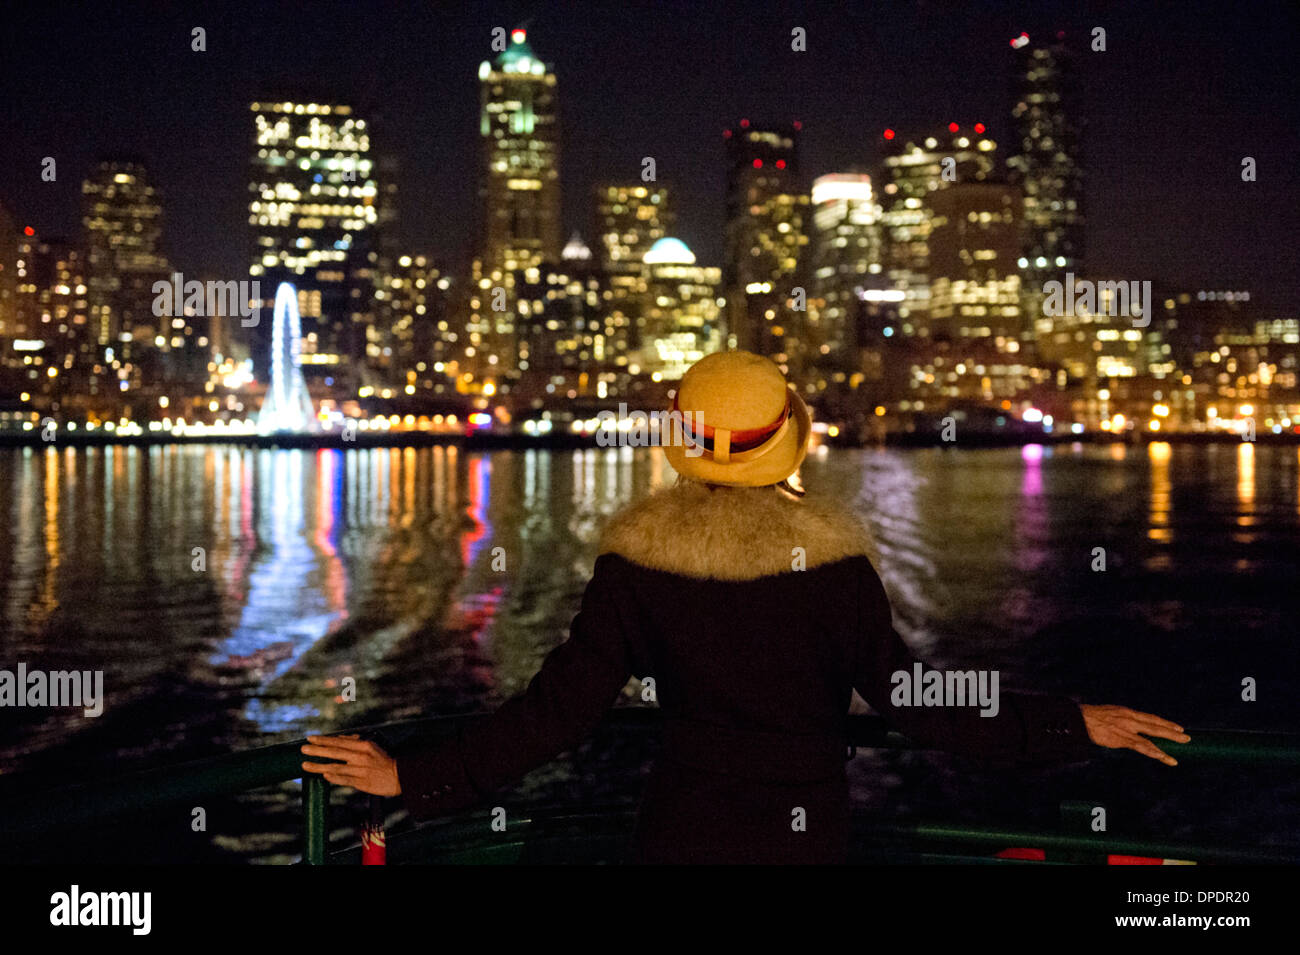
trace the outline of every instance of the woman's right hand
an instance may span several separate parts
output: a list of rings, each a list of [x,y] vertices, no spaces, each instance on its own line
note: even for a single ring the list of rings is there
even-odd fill
[[[1171,766],[1177,766],[1177,761],[1144,737],[1152,736],[1184,743],[1191,741],[1181,726],[1157,716],[1120,706],[1079,704],[1089,736],[1094,743],[1105,748],[1128,748]]]
[[[331,759],[339,762],[325,763],[302,762],[303,771],[318,773],[332,784],[349,787],[368,794],[391,797],[401,795],[396,761],[374,742],[366,740],[355,734],[344,734],[336,736],[307,736],[308,744],[301,747],[301,752],[306,755]]]

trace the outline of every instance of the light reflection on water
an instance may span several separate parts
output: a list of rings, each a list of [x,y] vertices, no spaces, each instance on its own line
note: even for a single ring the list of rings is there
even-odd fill
[[[661,456],[628,449],[467,453],[453,447],[302,451],[171,445],[159,447],[33,448],[0,450],[0,496],[8,513],[0,525],[0,664],[105,670],[106,712],[97,722],[58,711],[22,711],[0,731],[0,767],[49,780],[63,777],[71,752],[86,773],[259,745],[309,731],[492,706],[524,688],[547,651],[564,639],[608,516],[625,504],[675,479]],[[1294,652],[1295,567],[1300,536],[1300,450],[1273,446],[1187,446],[1156,442],[1143,449],[1082,444],[1002,450],[831,451],[809,457],[804,486],[854,505],[871,527],[898,628],[920,653],[941,665],[998,664],[1012,683],[1127,703],[1205,725],[1294,725],[1295,709],[1245,709],[1218,685],[1223,673],[1264,672],[1271,657]],[[1097,545],[1108,551],[1104,575],[1089,569]],[[193,569],[201,546],[207,569]],[[343,695],[354,680],[355,703]]]

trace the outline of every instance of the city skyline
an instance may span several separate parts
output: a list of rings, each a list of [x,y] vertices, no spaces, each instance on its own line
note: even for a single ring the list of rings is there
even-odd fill
[[[295,81],[373,114],[377,138],[401,160],[402,247],[431,254],[449,270],[461,269],[475,245],[477,64],[490,56],[491,27],[527,25],[530,42],[561,79],[563,239],[578,231],[591,247],[592,190],[598,181],[635,181],[645,155],[656,159],[658,182],[673,188],[677,235],[708,265],[723,264],[724,132],[744,116],[761,123],[801,122],[799,185],[805,192],[820,175],[878,169],[885,154],[884,127],[917,136],[945,120],[986,123],[992,137],[1007,140],[1012,24],[1065,26],[1076,34],[1093,20],[1107,30],[1106,52],[1089,52],[1086,35],[1079,36],[1083,109],[1089,270],[1192,288],[1248,288],[1259,303],[1294,309],[1300,295],[1286,240],[1295,232],[1294,130],[1284,119],[1294,78],[1281,69],[1284,31],[1254,31],[1226,21],[1210,33],[1195,4],[1168,16],[1116,9],[1070,14],[940,12],[926,4],[903,4],[892,13],[760,12],[727,25],[716,11],[674,19],[639,7],[577,23],[546,7],[474,8],[435,17],[412,14],[389,59],[404,64],[417,38],[436,43],[437,55],[411,71],[366,66],[313,79],[308,63],[356,36],[327,13],[289,29],[290,14],[272,10],[265,27],[245,36],[215,23],[207,25],[206,52],[191,51],[187,25],[138,14],[119,15],[90,27],[60,10],[25,15],[45,24],[15,30],[26,42],[6,60],[25,128],[0,148],[7,169],[31,168],[30,182],[13,174],[4,197],[18,220],[44,236],[76,237],[81,185],[99,156],[142,155],[164,199],[164,252],[180,271],[236,277],[245,263],[246,135],[224,136],[230,122],[247,122],[249,104]],[[178,76],[161,103],[152,71],[137,63],[102,91],[91,82],[96,69],[124,53],[127,33]],[[40,71],[37,36],[49,36],[48,58],[66,63],[68,48],[83,48],[85,68],[57,76]],[[1180,115],[1154,124],[1155,98],[1180,83]],[[688,62],[707,46],[716,60],[661,76],[645,69],[670,59]],[[1168,34],[1158,63],[1142,63],[1132,38],[1140,35],[1146,53],[1156,27]],[[603,29],[627,57],[622,71],[602,68],[613,52],[589,40]],[[1241,182],[1239,159],[1248,154],[1258,161],[1257,181]],[[790,30],[806,23],[808,52],[791,51]],[[41,160],[51,154],[59,164],[56,182],[41,182]],[[729,79],[724,88],[694,96],[712,71]],[[953,72],[987,65],[978,81],[953,83]],[[917,30],[948,50],[918,49]],[[850,50],[873,54],[840,71]],[[272,58],[256,55],[277,40],[283,49]],[[1198,100],[1214,95],[1215,109],[1197,110]],[[222,71],[231,61],[260,67]],[[436,79],[442,95],[421,96]],[[1209,69],[1206,56],[1232,69]]]
[[[344,0],[229,0],[219,5],[16,0],[0,34],[0,169],[0,569],[0,843],[6,859],[40,866],[133,865],[129,889],[27,878],[10,922],[181,937],[203,926],[188,898],[248,936],[259,912],[170,876],[140,881],[139,864],[220,865],[856,864],[886,873],[980,863],[962,925],[1037,927],[987,873],[1168,865],[1178,891],[1058,890],[1042,927],[1248,927],[1271,915],[1217,868],[1300,863],[1300,693],[1287,667],[1300,614],[1300,163],[1300,4],[1061,0],[462,0],[454,4]],[[928,939],[932,890],[898,916]]]

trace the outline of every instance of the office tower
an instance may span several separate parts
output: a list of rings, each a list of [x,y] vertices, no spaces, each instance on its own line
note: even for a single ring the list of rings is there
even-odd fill
[[[249,223],[253,243],[249,276],[260,283],[261,310],[258,324],[250,329],[255,372],[262,381],[268,376],[274,299],[279,283],[288,282],[296,286],[302,325],[302,361],[304,372],[330,381],[337,375],[355,378],[365,353],[366,329],[373,319],[373,270],[380,197],[367,121],[356,116],[348,104],[264,100],[250,104],[254,129],[249,197]]]
[[[914,393],[922,398],[985,403],[994,400],[1016,400],[1032,386],[1038,373],[1024,344],[1024,321],[1020,310],[1019,241],[1020,194],[1011,186],[987,182],[959,182],[929,195],[930,229],[927,239],[930,287],[927,319],[928,341],[925,358],[916,367]]]
[[[637,362],[642,373],[649,373],[655,380],[676,381],[699,359],[721,347],[722,343],[720,286],[721,268],[700,266],[691,250],[677,238],[665,237],[658,240],[644,255],[647,278],[646,312]]]
[[[863,293],[882,286],[880,227],[881,209],[873,192],[870,177],[862,173],[827,174],[813,181],[811,196],[813,227],[810,300],[806,337],[818,367],[834,374],[850,371],[856,366],[857,328],[863,309]]]
[[[43,236],[37,236],[35,229],[29,226],[24,229],[15,242],[13,319],[8,335],[16,339],[29,339],[40,335],[40,306],[38,294],[38,283],[48,270],[40,251],[45,244]]]
[[[386,141],[394,141],[398,134],[381,118],[385,114],[380,113],[370,119],[371,152],[377,179],[376,220],[368,254],[369,267],[366,271],[372,280],[370,317],[363,323],[365,360],[357,378],[373,387],[393,384],[391,378],[394,368],[391,362],[393,312],[384,302],[385,291],[391,291],[390,281],[406,268],[399,263],[407,252],[400,234],[400,215],[399,190],[400,162],[394,154],[381,152],[376,148],[382,134]]]
[[[894,289],[903,293],[898,312],[904,337],[928,335],[929,289],[929,236],[932,214],[930,197],[938,191],[961,182],[985,182],[997,179],[996,144],[982,122],[964,126],[953,121],[944,129],[922,137],[907,138],[891,129],[885,131],[884,184],[881,197],[886,279]]]
[[[1013,50],[1012,131],[1007,165],[1011,182],[1021,189],[1024,199],[1021,245],[1025,313],[1042,320],[1043,285],[1048,281],[1059,280],[1069,271],[1079,275],[1084,269],[1084,188],[1080,149],[1082,137],[1073,58],[1062,32],[1049,40],[1035,35]]]
[[[652,245],[669,234],[675,224],[675,216],[667,186],[650,183],[600,183],[594,189],[594,206],[600,256],[606,267],[613,270],[623,267],[639,268]]]
[[[1158,296],[1153,325],[1160,333],[1144,337],[1148,367],[1158,389],[1154,396],[1167,407],[1167,413],[1156,416],[1174,426],[1243,434],[1250,418],[1257,433],[1300,433],[1300,318],[1261,306],[1249,290],[1181,289]],[[1102,415],[1112,412],[1112,407],[1102,407]]]
[[[471,266],[461,378],[458,387],[467,392],[507,394],[520,374],[515,279],[521,270],[538,269],[542,263],[559,263],[562,251],[559,170],[560,135],[555,72],[532,52],[523,29],[512,30],[507,47],[492,61],[483,61],[479,66],[481,155],[479,174],[480,225],[479,248]],[[527,280],[535,287],[542,280],[540,272],[531,272]]]
[[[76,402],[102,394],[106,369],[96,363],[99,345],[91,325],[86,277],[87,255],[77,244],[63,239],[37,236],[32,229],[32,235],[22,234],[17,242],[13,337],[7,344],[6,364],[20,371],[24,390],[50,399],[50,408],[57,410],[66,398]],[[134,367],[136,383],[139,379],[139,369]]]
[[[1020,308],[1020,278],[1018,269],[1020,196],[1012,186],[990,183],[958,183],[950,188],[937,191],[930,197],[931,229],[928,240],[930,286],[929,317],[930,335],[935,338],[1002,338],[1016,343],[1012,350],[1017,350],[1023,335],[1024,323]]]
[[[654,244],[669,234],[676,220],[667,186],[644,183],[606,183],[598,184],[594,190],[594,222],[598,243],[597,249],[602,266],[609,278],[614,307],[623,312],[632,327],[631,347],[640,350],[648,302],[644,256]]]
[[[631,327],[627,317],[614,301],[607,272],[579,239],[568,244],[569,256],[556,263],[549,263],[516,272],[518,346],[517,365],[521,377],[520,386],[531,399],[556,394],[605,398],[618,393],[629,377]]]
[[[16,275],[18,256],[18,245],[21,232],[15,219],[4,205],[0,202],[0,349],[8,349],[4,340],[16,337],[17,280]]]
[[[1165,296],[1156,307],[1151,328],[1157,330],[1166,347],[1165,352],[1177,368],[1186,368],[1194,364],[1195,356],[1213,352],[1216,339],[1231,339],[1239,342],[1251,338],[1260,324],[1270,315],[1247,290],[1218,290],[1202,289],[1181,289]]]
[[[368,365],[380,373],[383,384],[407,394],[442,389],[448,376],[455,377],[460,334],[450,324],[449,296],[450,280],[427,255],[401,255],[379,275],[376,293],[376,309],[378,317],[367,345]]]
[[[560,137],[555,73],[532,52],[523,29],[513,30],[507,48],[491,63],[484,61],[479,67],[480,109],[482,232],[480,254],[486,275],[498,270],[504,273],[560,259],[562,238],[559,168]]]
[[[465,331],[463,347],[459,350],[460,372],[457,387],[460,392],[481,394],[486,390],[494,394],[507,394],[519,376],[518,359],[521,347],[517,335],[518,302],[526,293],[515,290],[516,272],[502,273],[500,269],[487,271],[482,260],[476,257],[472,261],[469,279],[463,295],[456,300],[459,313],[465,316],[463,323]],[[541,266],[532,266],[526,272],[527,280],[535,286],[541,279]]]
[[[807,313],[791,306],[794,288],[805,288],[800,270],[807,241],[809,196],[798,184],[798,121],[787,126],[758,126],[743,118],[736,128],[725,130],[727,161],[726,231],[724,277],[729,337],[736,346],[772,357],[788,374],[803,361],[799,343]]]
[[[142,163],[132,159],[101,161],[82,184],[83,223],[87,252],[86,273],[90,328],[98,346],[112,347],[117,360],[130,365],[148,381],[163,372],[161,355],[171,346],[170,318],[153,315],[154,283],[167,280],[171,272],[161,247],[162,223],[161,198]]]

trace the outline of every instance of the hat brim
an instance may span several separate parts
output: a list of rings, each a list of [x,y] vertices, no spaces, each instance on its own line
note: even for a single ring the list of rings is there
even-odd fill
[[[794,389],[789,389],[792,414],[784,434],[769,451],[749,461],[718,464],[707,455],[689,456],[682,444],[667,444],[662,449],[670,465],[682,476],[700,482],[731,486],[766,486],[781,482],[797,471],[806,455],[811,432],[811,418],[807,407]]]

